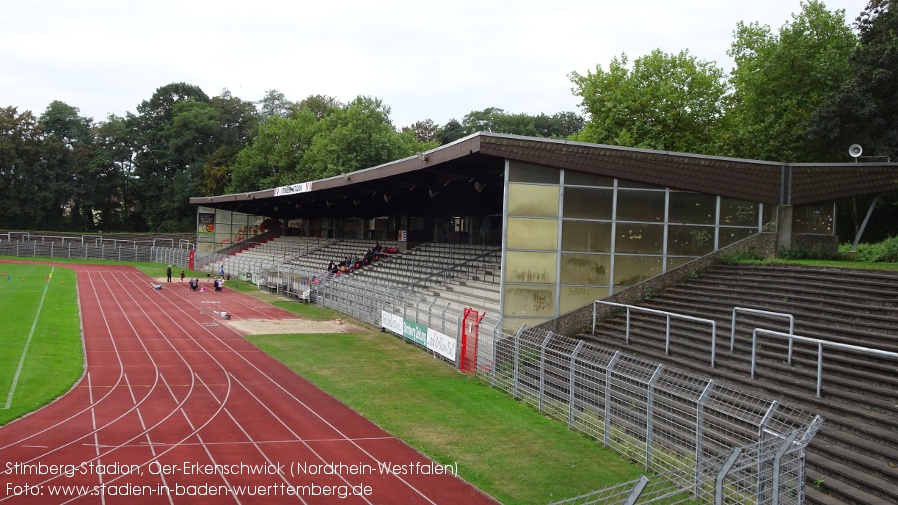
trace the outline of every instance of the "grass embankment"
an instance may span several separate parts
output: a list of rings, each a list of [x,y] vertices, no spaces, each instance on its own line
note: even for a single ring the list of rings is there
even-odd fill
[[[73,270],[44,265],[0,264],[3,275],[0,281],[0,311],[3,320],[0,328],[0,426],[37,409],[68,391],[83,373],[83,356],[75,277]]]

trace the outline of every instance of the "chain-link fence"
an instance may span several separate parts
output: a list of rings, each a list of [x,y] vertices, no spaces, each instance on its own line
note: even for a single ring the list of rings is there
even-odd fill
[[[85,244],[73,242],[60,243],[54,242],[24,241],[1,241],[0,246],[0,254],[5,256],[80,259],[103,260],[133,262],[155,262],[173,264],[186,267],[189,250],[168,247],[138,246],[111,243]],[[174,259],[177,251],[183,254],[183,263],[177,261],[166,261],[169,257]]]
[[[604,490],[574,503],[716,503],[709,488],[725,461],[737,448],[743,448],[738,462],[752,462],[734,466],[724,475],[726,503],[766,503],[799,504],[804,502],[804,450],[822,423],[822,418],[716,384],[713,380],[701,378],[590,342],[523,328],[515,334],[502,333],[497,341],[487,342],[481,337],[477,376],[519,400],[593,438],[654,474],[652,487],[660,490],[644,493],[638,501],[621,501],[617,494],[606,495]],[[772,458],[784,447],[788,457]],[[784,446],[791,433],[799,435]],[[635,483],[628,488],[626,498],[633,490]],[[773,481],[781,492],[773,492]]]

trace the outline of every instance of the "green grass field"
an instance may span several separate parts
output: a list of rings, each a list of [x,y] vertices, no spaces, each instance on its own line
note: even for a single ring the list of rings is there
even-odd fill
[[[77,304],[75,274],[72,270],[44,265],[10,264],[0,263],[0,313],[3,320],[0,328],[0,426],[42,406],[68,391],[83,373],[83,357],[80,324]],[[15,389],[11,397],[10,392],[15,382]]]

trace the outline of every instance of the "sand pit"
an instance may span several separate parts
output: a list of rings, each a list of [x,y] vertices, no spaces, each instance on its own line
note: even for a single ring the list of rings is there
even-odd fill
[[[354,333],[363,331],[356,326],[344,323],[340,324],[333,320],[329,321],[315,321],[298,319],[271,320],[253,319],[232,320],[222,322],[242,334],[252,335],[261,334],[281,334],[336,333]]]

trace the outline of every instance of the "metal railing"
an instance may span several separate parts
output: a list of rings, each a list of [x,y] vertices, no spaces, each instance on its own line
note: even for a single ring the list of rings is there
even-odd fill
[[[730,352],[734,351],[736,329],[737,313],[741,312],[782,318],[786,318],[789,322],[789,334],[793,334],[795,327],[795,320],[793,315],[788,313],[773,312],[763,310],[739,307],[734,307],[731,320],[731,331]],[[792,349],[792,345],[790,341],[789,348],[789,358],[791,362]]]
[[[786,364],[792,365],[792,341],[806,342],[817,345],[817,359],[816,396],[821,398],[823,369],[823,348],[825,347],[873,356],[883,357],[898,361],[898,353],[830,341],[758,328],[753,331],[752,336],[751,377],[755,379],[756,365],[757,341],[758,334],[780,339],[789,339],[789,353]]]
[[[630,315],[632,310],[653,314],[665,316],[666,321],[665,342],[665,354],[670,355],[671,318],[689,321],[710,324],[711,328],[710,336],[711,338],[711,368],[715,368],[716,346],[716,321],[708,319],[701,318],[638,306],[604,301],[600,300],[596,300],[593,304],[592,334],[595,335],[596,331],[598,315],[597,308],[599,304],[609,306],[614,306],[626,309],[626,327],[625,342],[629,345],[630,325]]]

